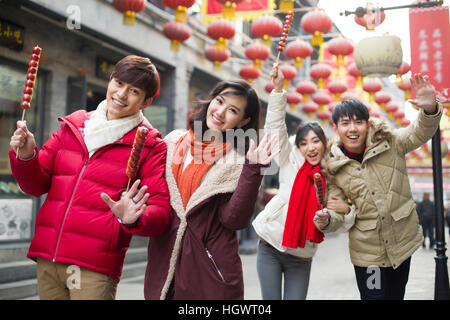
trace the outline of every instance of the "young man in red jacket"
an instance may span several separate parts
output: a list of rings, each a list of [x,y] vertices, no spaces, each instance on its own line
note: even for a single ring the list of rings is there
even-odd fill
[[[11,139],[10,161],[13,175],[24,192],[36,197],[49,193],[36,218],[35,234],[27,256],[37,262],[38,293],[41,299],[114,299],[122,271],[125,255],[133,234],[144,236],[158,236],[165,231],[172,218],[168,187],[164,178],[166,147],[159,132],[150,125],[141,110],[149,106],[159,87],[159,78],[155,67],[147,57],[127,56],[117,63],[110,79],[105,99],[92,113],[80,110],[60,119],[62,127],[38,150],[33,136],[23,121],[18,121],[17,128]],[[126,168],[138,126],[148,127],[149,132],[142,151],[137,179],[127,193],[118,194],[127,187],[128,180]]]

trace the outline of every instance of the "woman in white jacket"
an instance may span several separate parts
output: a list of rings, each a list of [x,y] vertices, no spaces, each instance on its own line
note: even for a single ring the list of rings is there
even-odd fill
[[[285,122],[286,110],[286,92],[283,88],[283,77],[276,64],[270,73],[275,89],[270,93],[265,128],[272,135],[277,136],[281,151],[276,161],[280,168],[279,175],[280,188],[278,192],[258,215],[253,222],[253,227],[260,238],[257,255],[257,268],[263,300],[280,300],[282,296],[282,277],[284,273],[284,290],[283,299],[288,300],[301,300],[306,299],[312,258],[317,250],[317,246],[323,239],[323,234],[314,226],[313,219],[315,212],[319,208],[312,178],[313,173],[321,172],[323,184],[327,186],[324,176],[327,148],[327,140],[321,127],[315,122],[301,125],[298,129],[295,137],[289,138]],[[348,229],[354,222],[354,213],[343,199],[334,198],[327,203],[327,209],[346,214],[345,219],[347,223],[343,228]]]

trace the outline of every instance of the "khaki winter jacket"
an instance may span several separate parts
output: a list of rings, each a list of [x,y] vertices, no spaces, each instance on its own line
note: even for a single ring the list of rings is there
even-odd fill
[[[406,165],[405,154],[419,147],[430,139],[436,131],[443,112],[440,103],[438,113],[431,115],[426,115],[421,109],[416,120],[407,127],[393,130],[387,123],[376,119],[369,119],[370,127],[366,140],[366,148],[362,163],[346,157],[341,149],[342,141],[336,139],[331,147],[328,168],[330,174],[334,176],[333,182],[329,184],[330,190],[328,197],[335,195],[348,197],[355,206],[356,216],[355,225],[349,230],[349,245],[351,261],[354,265],[364,267],[373,266],[386,267],[391,266],[395,269],[415,251],[423,243],[423,237],[409,183]],[[315,225],[324,232],[334,232],[343,222],[343,216],[330,211],[331,216],[329,224],[325,229]]]

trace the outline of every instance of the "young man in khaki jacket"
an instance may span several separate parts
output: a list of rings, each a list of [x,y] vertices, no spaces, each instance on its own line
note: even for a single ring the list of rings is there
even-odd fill
[[[344,101],[335,107],[332,116],[338,138],[332,143],[330,151],[329,172],[334,178],[329,185],[328,199],[336,196],[348,198],[355,205],[356,215],[355,223],[349,232],[349,247],[351,260],[354,265],[358,286],[362,299],[403,299],[409,275],[410,261],[411,255],[422,245],[423,237],[410,188],[407,172],[405,154],[419,147],[432,137],[438,126],[442,113],[442,106],[436,101],[435,92],[427,77],[417,74],[411,79],[412,88],[416,91],[416,99],[408,101],[420,108],[417,119],[405,128],[392,130],[387,123],[376,119],[369,119],[369,114],[366,106],[357,100]],[[345,217],[330,210],[317,211],[314,219],[317,227],[324,232],[333,232],[342,225]]]

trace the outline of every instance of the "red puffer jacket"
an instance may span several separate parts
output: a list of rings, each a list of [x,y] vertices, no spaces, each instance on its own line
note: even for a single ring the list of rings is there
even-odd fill
[[[133,234],[144,236],[158,236],[166,230],[172,218],[168,187],[164,177],[166,154],[166,145],[161,139],[161,134],[146,121],[142,124],[150,129],[141,156],[141,164],[137,178],[141,179],[141,186],[147,185],[150,196],[147,202],[147,208],[133,227],[126,227],[121,224],[100,196],[102,192],[107,193],[113,200],[118,201],[120,190],[126,188],[128,180],[126,168],[137,128],[125,134],[123,138],[96,151],[90,159],[83,138],[84,122],[90,115],[84,111],[78,111],[59,120],[63,122],[60,129],[46,142],[40,151],[36,150],[36,156],[30,161],[17,160],[14,151],[10,150],[10,161],[13,174],[23,191],[33,196],[40,196],[48,192],[47,197],[36,217],[35,233],[27,256],[34,260],[39,257],[52,261],[78,265],[109,276],[119,281],[121,276],[124,258]]]

